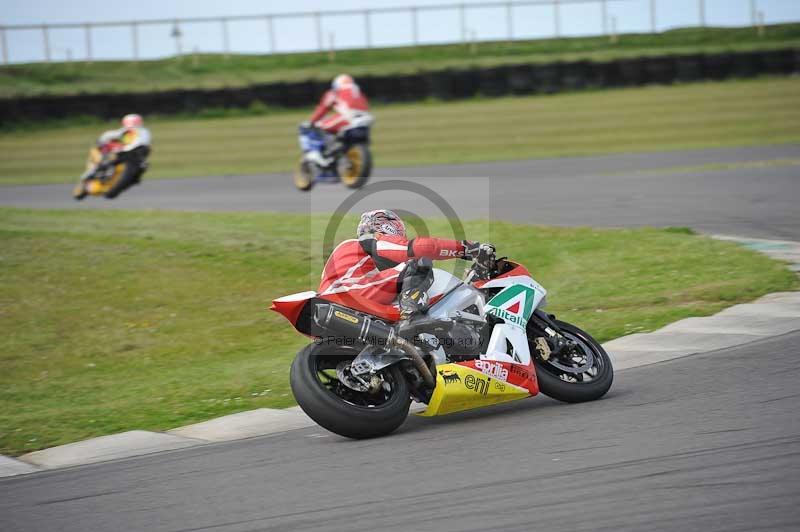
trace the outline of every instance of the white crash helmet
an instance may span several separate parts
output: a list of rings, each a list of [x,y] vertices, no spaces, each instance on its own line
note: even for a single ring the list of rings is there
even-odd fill
[[[138,114],[127,114],[122,118],[121,123],[124,128],[128,128],[141,127],[143,124],[143,118]]]
[[[356,85],[354,79],[350,75],[346,74],[339,74],[334,78],[332,82],[331,87],[334,92],[338,92],[339,90],[351,88]]]
[[[390,210],[380,209],[362,213],[357,230],[357,237],[360,238],[365,235],[373,234],[401,236],[405,237],[406,233],[405,224],[397,214]]]

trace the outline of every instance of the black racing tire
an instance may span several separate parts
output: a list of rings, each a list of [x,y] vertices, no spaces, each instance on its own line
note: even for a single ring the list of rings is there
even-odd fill
[[[88,195],[88,191],[86,189],[86,184],[84,181],[80,181],[73,189],[72,195],[74,199],[79,201],[84,199]]]
[[[375,406],[361,406],[350,403],[323,385],[317,375],[318,357],[323,356],[341,360],[357,357],[358,351],[348,348],[311,344],[300,351],[295,358],[290,370],[290,384],[295,398],[301,408],[308,416],[325,429],[342,436],[354,439],[363,439],[388,435],[402,425],[407,417],[410,405],[410,394],[406,380],[397,366],[390,366],[382,371],[392,380],[392,389],[390,397],[382,404]]]
[[[609,356],[600,344],[587,333],[577,327],[566,322],[555,320],[564,335],[580,341],[590,349],[598,364],[598,372],[593,379],[587,382],[568,382],[560,378],[558,368],[538,358],[534,361],[539,388],[542,393],[556,400],[569,403],[576,403],[596,400],[605,395],[612,385],[614,372],[612,363]]]
[[[342,156],[348,160],[352,168],[344,172],[339,172],[341,181],[349,188],[354,189],[358,189],[364,186],[367,182],[371,174],[372,168],[372,155],[368,145],[365,143],[358,143],[351,146]]]
[[[120,176],[107,192],[105,192],[104,197],[108,199],[116,198],[122,192],[134,184],[139,170],[138,165],[131,161],[126,161],[118,164],[124,165]]]
[[[295,171],[294,178],[294,183],[297,189],[304,192],[310,191],[314,187],[315,182],[312,169],[309,163],[305,161],[301,158]]]

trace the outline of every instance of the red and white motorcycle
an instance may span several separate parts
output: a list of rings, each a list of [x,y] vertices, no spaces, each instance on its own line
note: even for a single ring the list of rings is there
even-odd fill
[[[406,419],[412,399],[428,406],[420,415],[435,416],[530,397],[540,392],[564,402],[582,402],[601,398],[609,389],[613,380],[613,364],[601,345],[585,332],[544,312],[546,292],[523,266],[504,258],[473,264],[462,281],[444,270],[434,269],[434,283],[428,291],[429,301],[426,309],[406,323],[398,324],[399,310],[395,305],[382,305],[349,297],[346,293],[321,295],[315,292],[304,292],[275,299],[271,308],[286,317],[298,331],[315,339],[298,353],[292,365],[290,381],[295,398],[303,411],[322,427],[347,438],[365,438],[386,435],[398,428]]]

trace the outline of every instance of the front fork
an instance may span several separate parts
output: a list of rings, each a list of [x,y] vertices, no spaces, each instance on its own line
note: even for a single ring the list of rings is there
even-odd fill
[[[540,309],[536,309],[531,316],[528,323],[528,331],[535,339],[536,349],[542,359],[547,360],[551,357],[557,357],[562,355],[565,351],[569,352],[577,345],[574,341],[563,336],[559,327],[555,322],[555,316],[548,314]]]

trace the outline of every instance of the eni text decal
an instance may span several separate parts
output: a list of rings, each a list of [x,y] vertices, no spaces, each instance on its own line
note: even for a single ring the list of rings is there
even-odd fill
[[[473,391],[481,395],[486,396],[489,388],[488,381],[471,374],[469,374],[464,377],[464,386],[468,389]]]

